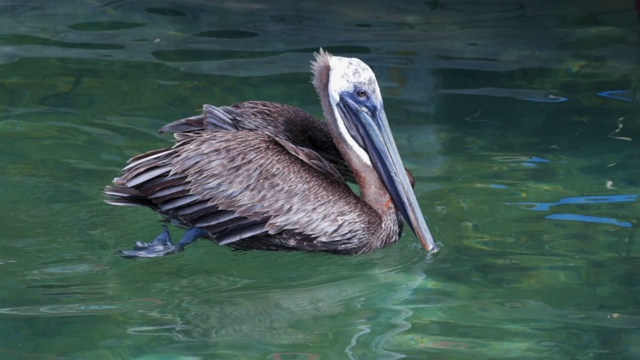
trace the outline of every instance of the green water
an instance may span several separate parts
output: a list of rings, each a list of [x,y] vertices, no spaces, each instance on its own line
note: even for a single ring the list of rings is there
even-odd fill
[[[413,2],[309,3],[107,1],[0,2],[0,251],[0,358],[5,359],[502,359],[636,359],[640,357],[640,200],[640,135],[638,18],[630,1]],[[382,88],[387,113],[404,161],[417,177],[416,193],[443,252],[430,259],[410,232],[394,246],[363,256],[347,257],[305,253],[236,252],[202,240],[176,256],[138,261],[123,260],[114,249],[130,247],[135,240],[152,240],[161,230],[158,216],[146,209],[113,207],[103,203],[101,192],[132,155],[170,145],[170,137],[155,134],[168,121],[196,114],[202,103],[223,104],[258,99],[290,103],[320,115],[319,105],[309,81],[308,67],[312,52],[321,46],[338,55],[361,57],[375,69]]]

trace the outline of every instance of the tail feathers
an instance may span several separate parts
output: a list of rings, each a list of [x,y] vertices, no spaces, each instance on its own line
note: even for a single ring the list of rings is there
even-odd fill
[[[122,186],[114,186],[107,186],[104,193],[107,197],[104,201],[109,204],[121,206],[138,206],[155,207],[155,204],[149,199],[145,197],[140,194],[134,189]]]

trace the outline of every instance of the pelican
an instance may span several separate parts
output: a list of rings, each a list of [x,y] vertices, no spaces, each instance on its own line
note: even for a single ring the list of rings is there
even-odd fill
[[[326,123],[299,109],[288,105],[269,102],[251,101],[220,107],[204,105],[202,114],[170,123],[158,131],[174,133],[176,144],[171,148],[152,151],[134,157],[105,191],[108,203],[116,205],[148,206],[167,220],[188,229],[179,244],[173,244],[167,227],[153,242],[137,242],[133,250],[120,251],[123,257],[157,257],[179,252],[199,238],[211,238],[219,244],[241,249],[318,251],[339,254],[364,254],[399,241],[404,219],[428,252],[436,252],[438,248],[427,226],[412,188],[412,177],[404,167],[389,128],[378,83],[372,69],[359,59],[334,56],[320,49],[312,62],[313,84],[320,99]],[[356,181],[361,192],[359,197],[347,184]]]

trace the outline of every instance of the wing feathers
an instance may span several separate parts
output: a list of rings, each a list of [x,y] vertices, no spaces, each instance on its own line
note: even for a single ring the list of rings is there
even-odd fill
[[[163,167],[158,167],[143,171],[130,179],[126,182],[126,186],[131,188],[157,177],[157,176],[169,173],[171,171],[171,167],[167,166],[161,166]]]
[[[310,248],[332,250],[350,243],[357,222],[376,217],[377,213],[363,203],[349,188],[343,179],[352,179],[353,175],[336,149],[324,124],[298,109],[277,103],[285,117],[277,118],[267,112],[270,103],[248,102],[226,107],[204,106],[203,114],[176,121],[163,127],[159,132],[175,132],[176,144],[173,148],[151,151],[132,158],[112,186],[106,188],[107,202],[117,205],[148,206],[179,225],[187,227],[202,227],[221,244],[230,244],[242,248],[282,248],[301,249]]]

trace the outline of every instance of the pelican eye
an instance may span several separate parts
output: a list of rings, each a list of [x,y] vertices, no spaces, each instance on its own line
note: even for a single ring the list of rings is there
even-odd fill
[[[362,89],[357,89],[356,91],[356,95],[361,99],[365,99],[368,95],[366,90]]]

